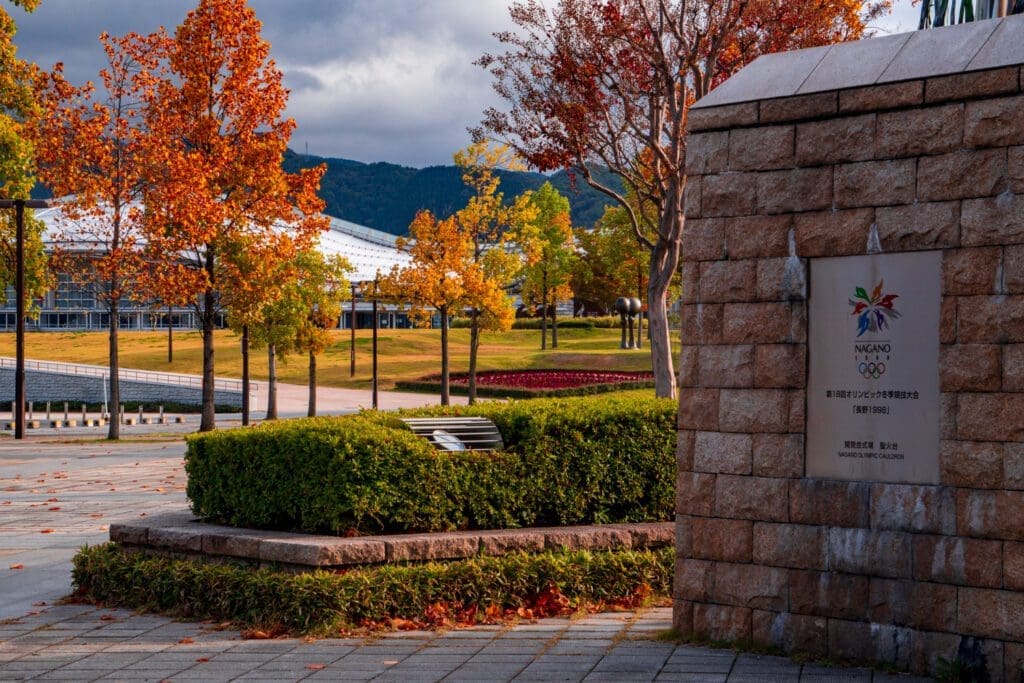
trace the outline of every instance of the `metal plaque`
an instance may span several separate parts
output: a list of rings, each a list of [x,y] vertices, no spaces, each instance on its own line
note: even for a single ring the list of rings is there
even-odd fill
[[[939,391],[939,331],[941,292],[941,251],[816,259],[811,260],[809,303],[809,372],[807,396],[806,459],[807,477],[885,482],[939,483],[940,396]]]

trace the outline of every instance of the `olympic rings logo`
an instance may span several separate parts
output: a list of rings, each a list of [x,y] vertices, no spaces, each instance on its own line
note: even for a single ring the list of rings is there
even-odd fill
[[[878,379],[886,372],[886,365],[882,362],[861,362],[858,367],[858,370],[865,379]]]

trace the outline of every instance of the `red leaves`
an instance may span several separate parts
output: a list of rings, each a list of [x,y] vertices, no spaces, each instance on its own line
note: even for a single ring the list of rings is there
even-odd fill
[[[533,389],[548,389],[571,388],[595,384],[607,384],[649,381],[653,380],[653,372],[625,372],[570,370],[525,370],[523,371],[494,371],[477,373],[477,381],[479,385]],[[452,384],[468,384],[467,376],[456,376],[451,379]]]
[[[553,583],[547,589],[536,596],[530,603],[530,611],[538,618],[557,616],[567,614],[572,611],[569,600],[560,591]]]
[[[286,636],[288,633],[287,629],[280,625],[277,625],[263,629],[251,629],[242,631],[241,635],[244,639],[257,640],[272,639]]]

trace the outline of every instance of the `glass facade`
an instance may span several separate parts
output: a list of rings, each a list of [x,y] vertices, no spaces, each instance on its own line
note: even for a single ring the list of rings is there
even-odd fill
[[[96,304],[93,292],[88,288],[76,282],[67,274],[59,273],[57,287],[54,291],[54,308],[61,309],[94,309]]]

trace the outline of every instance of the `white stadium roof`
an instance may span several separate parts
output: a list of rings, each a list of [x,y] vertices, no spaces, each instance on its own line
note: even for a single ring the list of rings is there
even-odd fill
[[[328,216],[331,228],[322,234],[319,245],[322,252],[327,255],[343,255],[354,268],[348,278],[353,282],[372,281],[378,273],[384,275],[395,265],[403,266],[411,260],[407,254],[398,250],[395,244],[396,239],[394,235],[333,217]],[[74,235],[76,225],[64,218],[58,199],[57,205],[50,208],[36,211],[34,215],[45,223],[43,239],[45,247],[51,248],[59,242],[67,242],[69,235]]]

